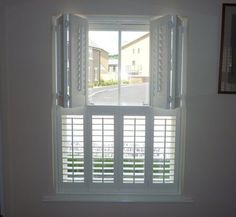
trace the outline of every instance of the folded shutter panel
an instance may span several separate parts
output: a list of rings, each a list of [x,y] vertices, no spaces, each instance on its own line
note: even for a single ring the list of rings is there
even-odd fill
[[[181,62],[178,56],[181,53],[182,46],[180,48],[179,40],[181,40],[181,36],[179,30],[179,18],[176,16],[172,16],[168,15],[166,16],[154,19],[151,21],[150,32],[151,35],[150,40],[151,55],[150,56],[150,67],[152,79],[151,90],[151,105],[155,107],[166,109],[173,109],[179,106],[179,99],[181,75],[181,69],[182,59]]]
[[[184,31],[183,25],[183,21],[177,16],[173,16],[172,19],[173,25],[172,29],[173,33],[173,40],[172,38],[173,44],[173,49],[172,53],[173,58],[172,69],[171,91],[171,98],[170,96],[171,101],[170,108],[174,109],[180,106],[180,101],[182,93],[182,89],[181,86],[182,82],[183,64],[183,29]]]
[[[88,42],[88,24],[87,19],[82,17],[70,14],[69,17],[69,36],[70,58],[70,107],[76,107],[85,105],[86,96],[85,91],[86,93],[86,82],[87,64]]]
[[[76,15],[69,14],[65,14],[57,19],[56,34],[56,51],[57,55],[56,59],[57,63],[57,101],[59,105],[65,108],[72,108],[85,105],[85,98],[86,80],[87,64],[88,34],[88,24],[86,19]]]
[[[58,18],[56,22],[56,82],[57,100],[57,104],[63,107],[68,107],[69,103],[68,98],[69,100],[68,87],[68,76],[67,78],[68,73],[68,69],[67,65],[68,55],[67,49],[68,49],[67,39],[67,35],[66,16],[63,15]]]

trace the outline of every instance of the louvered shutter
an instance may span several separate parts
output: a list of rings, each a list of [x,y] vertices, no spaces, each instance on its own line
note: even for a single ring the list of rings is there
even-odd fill
[[[173,71],[172,75],[172,79],[171,88],[172,86],[171,93],[171,100],[172,98],[171,104],[171,108],[173,109],[179,107],[182,94],[182,86],[183,66],[183,32],[184,34],[183,21],[177,16],[173,16],[172,19],[172,23],[173,23],[172,27],[173,31],[173,55],[172,71]]]
[[[87,19],[76,15],[70,14],[65,14],[58,18],[57,27],[57,87],[58,105],[68,108],[72,108],[85,105],[86,96],[85,92],[86,88],[87,58],[88,42],[88,24]]]
[[[114,127],[114,116],[112,115],[92,115],[92,182],[95,183],[114,183]]]
[[[57,104],[63,107],[68,107],[69,103],[68,98],[69,100],[68,87],[68,76],[67,78],[68,73],[67,68],[68,55],[67,48],[68,50],[67,37],[66,16],[61,16],[57,19],[56,24],[56,52],[56,84],[57,100]]]
[[[154,19],[151,21],[150,32],[151,35],[150,40],[151,57],[150,58],[150,67],[152,80],[151,87],[151,106],[167,109],[173,109],[179,106],[180,90],[181,83],[182,59],[179,55],[183,56],[182,55],[182,42],[181,21],[177,16],[172,16],[168,15],[166,16]]]

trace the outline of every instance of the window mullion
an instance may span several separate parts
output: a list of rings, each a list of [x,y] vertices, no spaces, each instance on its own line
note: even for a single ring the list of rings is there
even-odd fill
[[[85,168],[85,182],[87,187],[89,188],[92,182],[92,116],[90,111],[88,109],[85,113],[84,126],[84,149],[85,155],[86,157],[84,158]]]
[[[134,155],[133,158],[133,183],[136,183],[136,170],[135,172],[136,166],[136,119],[134,119],[134,130],[133,134],[134,132],[133,137],[134,150],[133,155]]]
[[[152,181],[152,173],[153,155],[153,131],[154,127],[153,112],[152,113],[150,108],[146,114],[146,130],[145,147],[145,184],[147,187],[151,185]]]
[[[114,161],[115,178],[115,182],[116,184],[118,189],[120,189],[122,184],[122,177],[123,171],[122,173],[123,159],[123,141],[122,137],[123,133],[122,134],[123,128],[123,120],[122,122],[123,117],[120,112],[116,112],[115,116],[114,129],[115,136],[114,140],[115,144],[114,155]]]
[[[118,53],[118,105],[121,105],[121,50],[122,52],[121,43],[121,30],[119,30],[118,43],[118,48],[119,46]]]

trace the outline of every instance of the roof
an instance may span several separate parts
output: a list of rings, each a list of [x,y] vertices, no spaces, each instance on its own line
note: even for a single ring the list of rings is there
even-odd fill
[[[138,38],[133,41],[129,42],[129,43],[123,46],[122,45],[122,49],[124,49],[142,40],[148,37],[149,37],[150,34],[148,33]]]

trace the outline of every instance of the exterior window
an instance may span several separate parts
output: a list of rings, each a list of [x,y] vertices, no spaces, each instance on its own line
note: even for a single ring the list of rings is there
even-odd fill
[[[86,18],[71,14],[65,14],[55,19],[54,37],[55,65],[55,95],[54,109],[56,152],[56,162],[57,192],[62,193],[77,193],[81,195],[116,195],[117,200],[121,200],[124,195],[146,195],[180,194],[181,168],[181,133],[184,107],[181,98],[183,94],[184,68],[184,28],[185,22],[177,16],[166,16],[149,20],[127,20],[121,17],[117,17],[112,21],[104,19]]]
[[[88,82],[88,105],[130,105],[141,106],[149,104],[149,36],[149,32],[145,31],[102,31],[91,30],[89,33],[89,49],[93,54],[93,58],[89,60]],[[133,51],[141,45],[145,48],[145,52],[142,57],[135,55]],[[139,65],[135,65],[137,61]]]

